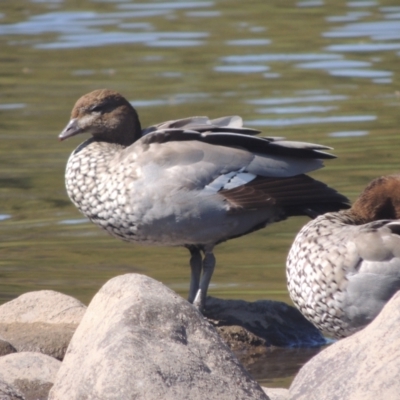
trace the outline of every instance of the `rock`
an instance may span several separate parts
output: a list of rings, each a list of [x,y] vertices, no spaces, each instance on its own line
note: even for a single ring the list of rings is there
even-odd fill
[[[216,399],[222,400],[249,399],[269,399],[263,391],[244,369],[214,329],[198,312],[193,306],[159,282],[145,276],[134,274],[128,274],[114,278],[105,284],[95,296],[74,335],[50,393],[49,400],[66,399],[99,398],[103,400],[156,399],[172,400],[189,399],[193,400]]]
[[[60,366],[61,362],[49,356],[39,353],[22,352],[7,355],[0,358],[0,380],[5,386],[8,391],[12,390],[16,393],[7,394],[11,400],[13,398],[18,399],[23,398],[26,400],[46,400],[50,389],[53,384],[56,374]],[[1,400],[3,400],[2,393],[3,387],[0,385]],[[23,397],[17,397],[23,395]]]
[[[60,324],[69,324],[78,325],[80,322],[87,307],[76,299],[70,296],[51,290],[43,290],[26,293],[13,300],[6,303],[0,306],[0,324],[23,323],[37,323]]]
[[[235,343],[235,340],[229,340],[229,336],[238,338],[237,342],[249,343],[250,347],[261,346],[298,347],[314,347],[321,346],[326,344],[326,340],[314,326],[304,318],[302,314],[295,308],[285,303],[281,302],[266,300],[261,300],[253,302],[248,302],[241,300],[224,300],[211,297],[207,297],[205,315],[221,334],[229,342]]]
[[[5,355],[17,352],[17,350],[7,341],[3,338],[0,337],[0,357]]]
[[[366,328],[347,338],[340,340],[321,352],[302,367],[300,371],[295,378],[290,388],[290,399],[303,400],[326,400],[359,399],[368,400],[377,399],[394,400],[399,399],[400,393],[400,292],[397,292],[385,306],[379,315]]]
[[[19,352],[39,352],[46,354],[59,360],[63,359],[67,348],[77,325],[65,324],[58,325],[54,324],[32,323],[23,324],[17,323],[7,325],[5,324],[0,324],[0,334],[5,337],[17,350]]]
[[[86,306],[74,298],[54,291],[44,290],[24,294],[15,299],[0,306],[0,335],[14,346],[19,352],[23,351],[40,352],[62,360],[70,340],[77,326],[86,310]]]
[[[267,394],[270,399],[271,400],[289,400],[289,390],[284,388],[270,388],[262,387],[262,388],[266,394]]]
[[[3,381],[0,378],[0,400],[26,400],[24,396],[19,390]]]

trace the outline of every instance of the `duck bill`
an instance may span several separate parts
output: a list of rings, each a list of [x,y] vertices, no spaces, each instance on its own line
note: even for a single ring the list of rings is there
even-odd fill
[[[60,141],[62,141],[71,137],[79,134],[83,132],[83,131],[80,126],[79,127],[78,121],[76,118],[72,118],[62,132],[60,134],[58,137]]]

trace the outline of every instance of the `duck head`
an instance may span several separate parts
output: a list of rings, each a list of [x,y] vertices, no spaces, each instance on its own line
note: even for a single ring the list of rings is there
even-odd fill
[[[356,215],[358,223],[366,223],[378,220],[387,219],[400,219],[400,175],[390,175],[388,176],[384,176],[374,179],[365,189],[353,205],[351,209],[352,214]]]
[[[79,99],[74,106],[71,115],[71,119],[59,136],[59,140],[64,140],[76,135],[83,133],[90,133],[96,140],[119,144],[123,146],[128,146],[141,137],[141,125],[136,111],[128,101],[121,95],[114,91],[106,89],[100,89],[86,94]]]

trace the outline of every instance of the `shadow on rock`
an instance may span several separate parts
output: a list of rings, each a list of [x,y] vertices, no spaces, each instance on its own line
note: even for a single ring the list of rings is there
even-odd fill
[[[209,297],[204,315],[215,328],[241,362],[257,380],[264,381],[267,376],[269,380],[294,376],[302,365],[321,350],[321,347],[326,345],[327,341],[315,327],[295,308],[285,303],[267,300],[261,300],[254,302],[248,302],[241,300],[227,300]]]

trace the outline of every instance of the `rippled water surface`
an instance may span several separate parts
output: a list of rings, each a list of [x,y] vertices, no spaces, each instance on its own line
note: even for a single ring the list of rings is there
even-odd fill
[[[131,272],[143,273],[163,282],[186,297],[189,279],[188,256],[186,249],[147,248],[125,244],[109,237],[82,217],[67,198],[64,187],[64,169],[68,157],[82,137],[59,143],[56,137],[68,120],[70,111],[77,98],[93,89],[106,87],[121,91],[139,111],[143,125],[193,115],[217,116],[240,114],[247,125],[262,130],[265,135],[316,142],[334,147],[338,159],[327,162],[327,168],[312,174],[353,199],[370,180],[378,175],[398,172],[400,85],[400,8],[395,1],[242,1],[228,0],[204,1],[138,2],[119,0],[68,1],[56,0],[3,0],[0,16],[0,242],[0,301],[5,302],[29,290],[53,289],[72,295],[87,303],[102,284],[115,275]],[[228,298],[283,300],[290,303],[285,284],[285,258],[294,235],[307,219],[294,218],[248,236],[221,245],[216,249],[217,267],[210,289],[210,295]],[[289,385],[299,358],[297,350],[290,363],[290,352],[270,360],[278,368],[265,368],[258,378],[269,385]]]

